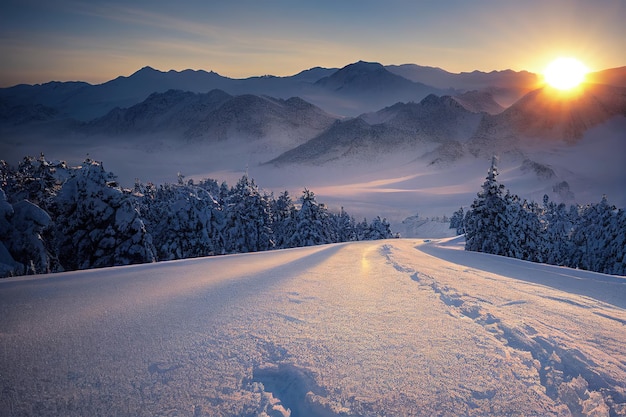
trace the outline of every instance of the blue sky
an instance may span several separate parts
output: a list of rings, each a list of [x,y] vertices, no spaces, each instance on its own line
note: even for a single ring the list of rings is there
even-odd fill
[[[338,67],[360,60],[394,64],[411,63],[440,67],[452,72],[479,70],[486,71],[506,69],[540,71],[557,55],[576,56],[594,70],[626,65],[626,0],[451,0],[319,1],[257,0],[154,1],[59,0],[55,1],[3,0],[0,4],[0,86],[56,80],[82,80],[98,84],[121,75],[129,75],[146,65],[162,70],[205,69],[236,78],[267,74],[290,75],[315,66]]]

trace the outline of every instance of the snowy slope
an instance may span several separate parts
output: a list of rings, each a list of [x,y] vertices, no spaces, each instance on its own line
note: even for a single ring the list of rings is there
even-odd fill
[[[0,371],[3,381],[0,415],[233,416],[396,416],[581,416],[626,415],[626,278],[546,266],[458,250],[459,240],[433,241],[399,239],[170,262],[0,281]]]

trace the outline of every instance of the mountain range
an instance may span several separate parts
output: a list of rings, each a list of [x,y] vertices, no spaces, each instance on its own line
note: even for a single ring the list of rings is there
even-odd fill
[[[355,118],[337,122],[322,134],[270,161],[277,164],[294,163],[294,162],[320,164],[330,160],[336,160],[349,155],[359,155],[366,158],[375,158],[402,149],[406,152],[413,152],[417,157],[418,153],[435,145],[468,140],[467,134],[476,130],[483,115],[469,111],[453,98],[449,96],[439,97],[431,94],[418,103],[399,103],[372,113],[367,113]]]
[[[169,71],[163,72],[146,66],[128,77],[121,76],[98,86],[82,82],[53,82],[37,85],[21,85],[0,89],[0,153],[3,159],[14,162],[27,154],[44,154],[61,159],[77,158],[84,154],[115,155],[112,164],[126,182],[137,175],[130,172],[133,165],[146,167],[142,173],[155,173],[166,162],[175,170],[197,175],[251,169],[274,179],[277,187],[289,182],[282,173],[291,165],[290,181],[300,184],[310,181],[330,186],[338,171],[345,177],[345,185],[382,176],[390,181],[420,172],[433,173],[469,165],[486,167],[484,160],[496,152],[504,157],[512,183],[523,184],[522,191],[535,198],[543,193],[581,197],[590,184],[603,180],[611,183],[604,192],[611,192],[626,180],[626,139],[622,130],[626,119],[626,66],[589,74],[587,83],[575,94],[563,94],[543,85],[539,75],[524,71],[473,72],[454,74],[441,69],[410,64],[395,66],[360,61],[338,69],[316,67],[288,77],[263,76],[237,80],[202,70]],[[425,186],[416,179],[398,192],[421,189]],[[472,194],[466,189],[447,205],[458,204]],[[567,182],[573,192],[555,193],[557,183]],[[618,192],[618,204],[626,204],[626,196]],[[466,180],[477,181],[475,168]],[[555,173],[546,184],[545,172]],[[525,182],[520,179],[535,175],[534,180]],[[439,181],[425,185],[441,187]],[[589,166],[603,167],[595,172]]]
[[[380,64],[360,61],[339,69],[313,68],[288,77],[263,76],[244,79],[234,79],[222,76],[214,72],[187,70],[162,72],[146,66],[128,77],[122,76],[101,84],[93,85],[82,82],[52,82],[36,85],[21,85],[0,89],[0,99],[4,106],[28,105],[41,105],[56,109],[59,117],[68,117],[83,121],[87,121],[103,116],[115,107],[126,108],[145,100],[152,93],[165,92],[171,89],[201,93],[206,93],[214,89],[220,89],[232,95],[250,94],[267,95],[278,98],[300,97],[331,112],[345,116],[355,116],[366,111],[374,111],[400,101],[419,101],[429,94],[444,95],[476,90],[503,88],[517,91],[514,95],[516,99],[533,88],[536,83],[536,76],[530,73],[509,71],[488,73],[454,74],[439,70],[445,77],[441,80],[419,73],[419,66],[386,67]],[[401,69],[415,70],[401,72]]]
[[[105,115],[89,122],[79,129],[91,135],[96,135],[130,137],[167,134],[176,135],[188,142],[210,141],[215,142],[238,139],[251,141],[267,139],[276,142],[284,141],[287,147],[316,135],[328,128],[337,118],[298,97],[293,97],[286,100],[249,94],[233,96],[221,90],[214,89],[206,93],[196,93],[178,90],[169,90],[164,93],[153,93],[145,100],[126,109],[116,108]]]

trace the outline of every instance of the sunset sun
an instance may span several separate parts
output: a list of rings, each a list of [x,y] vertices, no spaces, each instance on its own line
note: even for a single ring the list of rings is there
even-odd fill
[[[546,83],[555,88],[562,90],[568,90],[578,86],[578,85],[584,81],[586,75],[589,70],[582,62],[574,58],[570,58],[560,57],[551,62],[546,68],[543,73]]]

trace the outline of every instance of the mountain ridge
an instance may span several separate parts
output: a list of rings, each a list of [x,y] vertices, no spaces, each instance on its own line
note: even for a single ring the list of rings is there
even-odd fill
[[[237,79],[226,77],[212,71],[186,69],[182,71],[160,71],[146,65],[128,76],[120,76],[100,84],[91,84],[83,82],[60,82],[32,85],[19,85],[0,89],[0,98],[12,104],[41,104],[56,108],[62,115],[86,122],[102,116],[115,107],[127,108],[144,100],[153,92],[164,92],[171,89],[203,93],[219,88],[232,95],[250,94],[267,95],[283,98],[298,96],[328,111],[352,117],[367,111],[374,111],[399,101],[420,100],[430,93],[441,95],[451,93],[452,84],[444,87],[430,85],[426,82],[412,80],[392,72],[390,66],[360,61],[338,69],[314,67],[286,77],[262,76]],[[367,72],[359,71],[367,66],[375,67],[379,77],[368,82]],[[341,75],[359,72],[361,77],[360,85],[354,79],[341,81]],[[327,88],[331,83],[335,88]]]
[[[587,83],[582,86],[580,92],[573,95],[557,92],[550,87],[544,87],[530,92],[513,105],[499,114],[486,116],[470,141],[470,147],[473,153],[477,154],[490,147],[502,150],[509,150],[528,139],[540,139],[544,141],[563,142],[573,145],[581,139],[585,132],[594,127],[602,124],[614,117],[626,116],[626,88]]]

